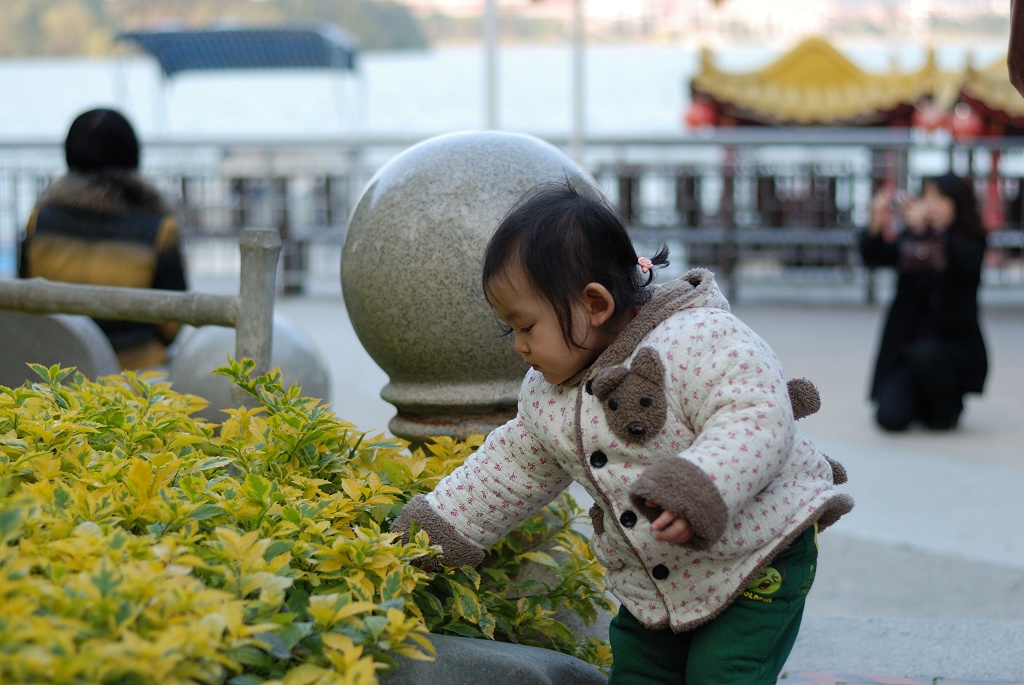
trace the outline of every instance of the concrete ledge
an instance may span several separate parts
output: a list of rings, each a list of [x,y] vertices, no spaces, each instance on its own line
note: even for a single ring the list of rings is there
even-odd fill
[[[1012,683],[1024,681],[1024,621],[995,621],[838,617],[806,617],[794,649],[783,670],[783,683],[787,674],[830,673],[882,674],[894,677]],[[951,587],[950,592],[969,592],[970,588]]]
[[[581,660],[558,652],[529,646],[454,636],[430,635],[430,639],[437,651],[437,659],[431,662],[417,661],[402,657],[398,658],[399,668],[384,675],[381,679],[383,685],[604,685],[608,680],[596,668]]]

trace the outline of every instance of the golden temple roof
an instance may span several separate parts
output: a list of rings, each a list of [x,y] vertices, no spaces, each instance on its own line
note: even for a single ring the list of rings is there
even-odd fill
[[[1009,120],[1024,119],[1024,99],[1010,82],[1005,55],[980,71],[976,69],[969,63],[964,74],[961,90],[962,95],[985,106],[990,112],[990,116],[1002,114]]]
[[[694,97],[704,96],[712,100],[723,114],[742,120],[771,125],[864,125],[888,123],[896,109],[913,107],[921,98],[931,96],[941,76],[935,64],[934,53],[929,51],[926,63],[918,70],[901,72],[894,68],[884,74],[864,71],[821,38],[808,38],[771,64],[759,70],[745,73],[731,73],[720,70],[713,62],[709,51],[702,51],[701,70],[690,82]]]

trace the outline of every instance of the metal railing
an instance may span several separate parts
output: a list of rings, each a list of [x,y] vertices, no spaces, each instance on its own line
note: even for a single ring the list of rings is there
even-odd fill
[[[858,228],[867,222],[871,195],[882,180],[915,191],[924,177],[950,170],[973,178],[989,222],[995,225],[986,284],[1024,288],[1020,264],[1024,230],[1024,139],[978,139],[967,145],[928,138],[903,130],[857,129],[763,129],[720,130],[700,137],[588,138],[583,165],[592,172],[639,242],[665,241],[676,246],[685,263],[715,267],[734,300],[741,281],[757,280],[863,283],[870,298],[873,279],[860,267],[855,248]],[[315,141],[146,141],[143,172],[176,204],[191,272],[237,274],[233,246],[243,225],[276,229],[282,240],[281,291],[303,293],[311,280],[336,279],[347,222],[362,189],[384,162],[419,140],[362,138]],[[0,256],[0,275],[12,274],[14,249],[36,198],[51,180],[64,172],[60,146],[52,142],[0,142]],[[566,149],[569,140],[550,140]]]
[[[269,371],[272,348],[274,300],[276,291],[276,275],[281,246],[280,236],[274,230],[246,228],[240,232],[239,250],[241,266],[239,293],[236,297],[194,291],[184,292],[151,289],[59,283],[40,278],[21,280],[0,278],[0,308],[37,314],[65,313],[102,318],[156,323],[172,321],[196,326],[215,325],[236,328],[236,359],[249,358],[253,360],[257,375]]]

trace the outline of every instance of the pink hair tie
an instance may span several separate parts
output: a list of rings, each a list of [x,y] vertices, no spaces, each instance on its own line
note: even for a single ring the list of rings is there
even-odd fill
[[[638,257],[638,263],[643,273],[648,273],[653,267],[653,263],[649,258],[645,257]]]

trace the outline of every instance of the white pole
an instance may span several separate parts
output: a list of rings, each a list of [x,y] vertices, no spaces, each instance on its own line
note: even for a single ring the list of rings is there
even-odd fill
[[[910,37],[911,41],[919,45],[927,46],[931,40],[930,31],[930,4],[929,0],[911,0],[908,11],[908,21]]]
[[[583,0],[573,0],[572,39],[572,126],[570,138],[570,150],[571,154],[577,162],[582,163],[584,144],[584,39],[583,14]]]
[[[498,125],[497,119],[497,17],[496,0],[485,0],[484,30],[485,48],[485,127],[490,130],[496,129]]]

